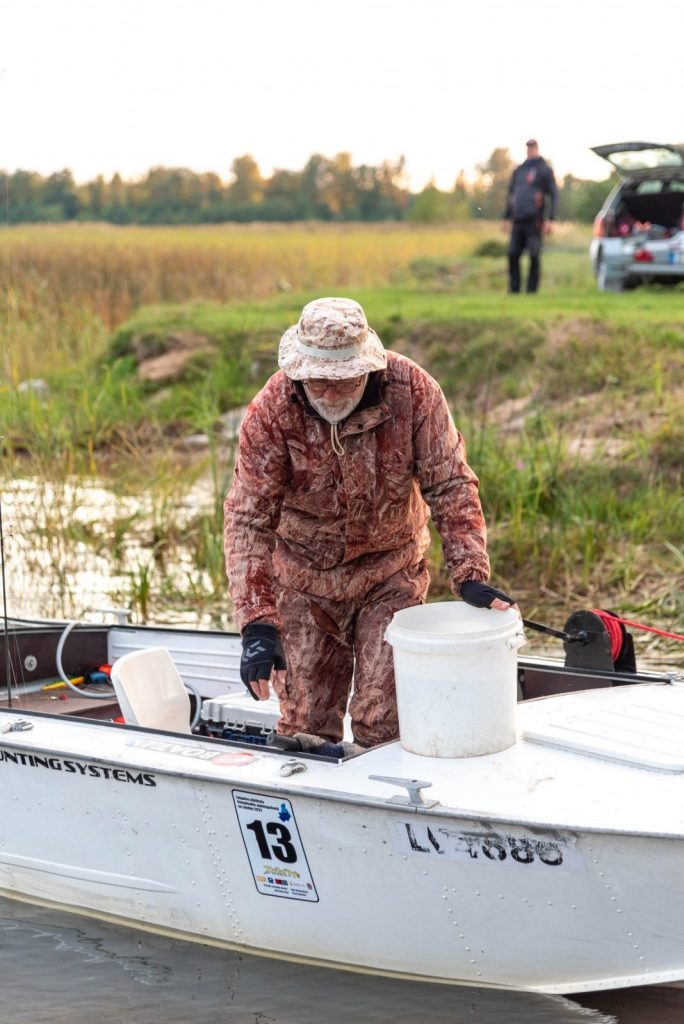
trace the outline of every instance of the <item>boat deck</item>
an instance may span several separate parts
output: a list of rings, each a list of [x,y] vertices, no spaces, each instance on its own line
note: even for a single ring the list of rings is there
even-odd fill
[[[0,699],[0,709],[8,709],[28,713],[38,712],[70,716],[91,718],[99,720],[112,720],[122,715],[114,693],[108,695],[108,699],[97,700],[76,694],[64,687],[63,689],[51,690],[39,689],[27,692],[13,693],[11,702],[5,693]]]

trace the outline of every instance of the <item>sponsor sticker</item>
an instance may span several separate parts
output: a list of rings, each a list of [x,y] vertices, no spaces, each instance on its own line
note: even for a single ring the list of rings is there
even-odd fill
[[[130,747],[174,755],[179,757],[203,761],[224,766],[238,767],[249,764],[258,759],[256,755],[250,752],[242,750],[231,751],[227,750],[216,751],[208,745],[201,745],[175,740],[168,740],[163,738],[137,737],[127,738],[126,745]]]

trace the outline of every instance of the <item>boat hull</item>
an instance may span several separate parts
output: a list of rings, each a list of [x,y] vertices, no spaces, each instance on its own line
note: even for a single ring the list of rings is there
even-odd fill
[[[224,744],[219,754],[208,744],[165,740],[136,732],[136,741],[147,752],[160,747],[162,761],[177,758],[175,770],[136,758],[83,758],[75,749],[3,744],[0,853],[1,891],[183,937],[291,959],[442,982],[564,993],[678,980],[684,977],[684,897],[681,838],[531,826],[467,816],[456,809],[407,801],[343,797],[316,786],[314,793],[298,786],[298,775],[267,782],[269,759]],[[252,785],[246,775],[260,761],[263,780]],[[385,750],[389,768],[395,744]]]
[[[273,735],[279,711],[247,699],[239,676],[240,640],[233,634],[116,625],[102,630],[67,623],[17,625],[8,633],[2,662],[13,689],[0,702],[0,892],[182,937],[276,957],[422,980],[563,994],[684,980],[684,738],[684,689],[674,677],[626,675],[519,658],[518,697],[556,696],[515,701],[515,743],[479,756],[428,757],[396,741],[349,757],[286,752]],[[202,708],[194,735],[120,724],[120,709],[112,692],[96,702],[67,684],[65,676],[82,674],[149,646],[165,646]]]

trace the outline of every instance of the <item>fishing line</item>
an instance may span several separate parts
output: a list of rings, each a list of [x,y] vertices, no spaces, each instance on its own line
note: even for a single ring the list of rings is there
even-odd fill
[[[2,497],[0,493],[0,569],[4,626],[6,686],[8,695],[8,706],[12,706],[10,643],[8,623],[4,536],[2,513]],[[11,289],[10,266],[9,209],[9,170],[5,170],[4,175],[4,197],[6,253],[6,271],[5,275],[6,307],[5,317],[6,325],[6,336],[9,342],[9,314]],[[5,385],[0,379],[0,390],[6,385],[9,394],[10,388],[10,357],[8,344],[6,348],[6,359],[4,370],[6,381]],[[0,458],[4,455],[5,436],[0,434]],[[6,68],[1,68],[0,76],[4,76]]]
[[[4,626],[6,683],[8,694],[8,703],[11,708],[12,700],[10,680],[11,668],[9,640],[5,567],[4,533],[2,515],[2,497],[0,494],[0,565]],[[9,340],[10,269],[9,248],[9,171],[5,171],[4,187],[5,229],[6,245],[6,273],[5,277],[6,285],[6,335]],[[9,389],[9,353],[7,353],[7,363],[5,369]],[[0,455],[2,455],[4,447],[4,436],[0,436]],[[1,68],[0,76],[4,75],[6,68]]]
[[[2,590],[2,594],[4,625],[5,655],[5,662],[6,682],[8,697],[8,706],[12,707],[11,678],[10,640],[9,635],[6,590],[5,567],[4,532],[3,527],[1,494],[0,496],[0,571]],[[0,436],[0,444],[4,438]]]

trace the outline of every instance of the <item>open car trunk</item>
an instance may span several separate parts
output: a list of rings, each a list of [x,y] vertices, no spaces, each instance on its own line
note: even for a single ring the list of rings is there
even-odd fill
[[[684,181],[648,180],[653,190],[644,188],[644,182],[638,182],[633,189],[627,187],[623,190],[619,207],[616,211],[616,221],[619,229],[621,223],[628,225],[632,222],[646,226],[654,237],[660,233],[665,237],[679,230],[684,212]]]

